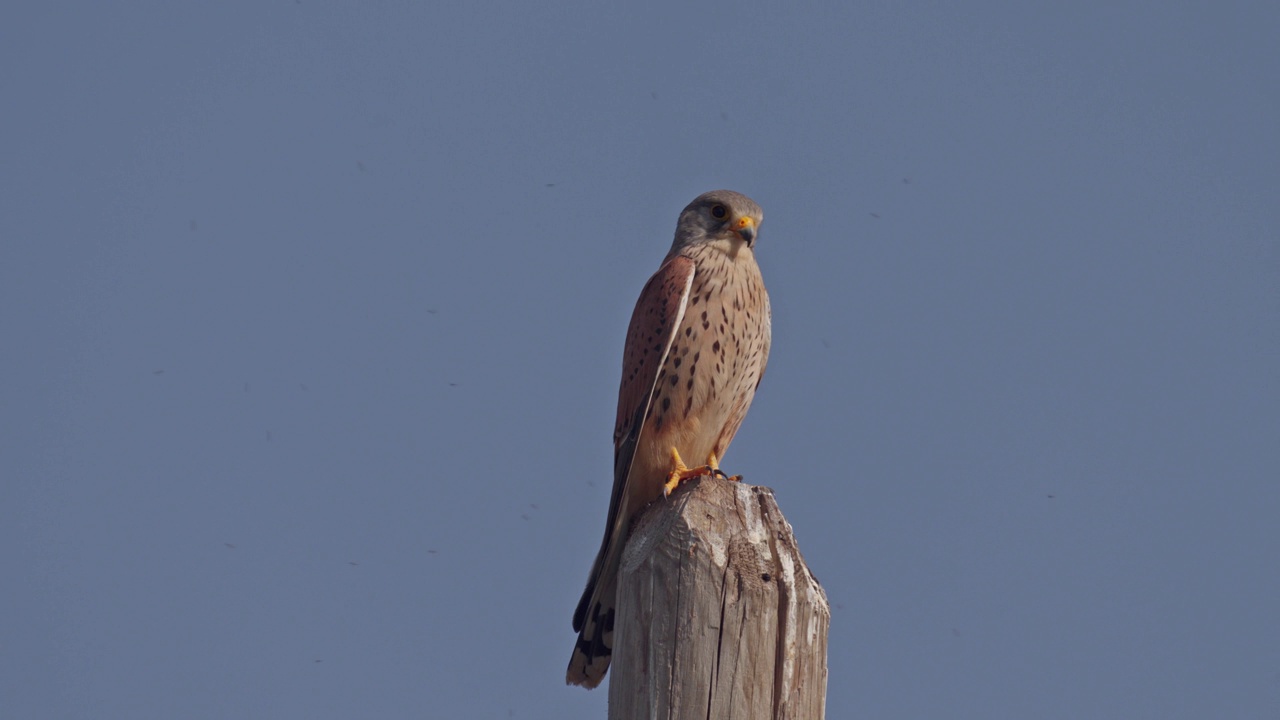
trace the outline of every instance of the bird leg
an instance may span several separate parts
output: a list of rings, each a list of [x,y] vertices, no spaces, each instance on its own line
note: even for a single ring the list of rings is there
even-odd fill
[[[710,465],[706,465],[694,468],[690,468],[685,465],[676,448],[672,446],[671,455],[674,466],[663,488],[663,496],[668,496],[677,488],[682,481],[706,475],[714,475],[716,469]]]
[[[729,476],[719,468],[719,460],[714,450],[710,455],[708,461],[708,466],[711,470],[712,475],[721,479],[732,481],[741,481],[743,476],[739,475]]]

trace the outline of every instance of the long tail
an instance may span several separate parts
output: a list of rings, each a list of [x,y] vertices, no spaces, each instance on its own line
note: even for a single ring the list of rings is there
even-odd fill
[[[567,671],[566,683],[592,688],[599,686],[607,672],[611,658],[616,599],[616,589],[618,558],[602,558],[602,567],[593,573],[574,615],[573,628],[579,632]]]

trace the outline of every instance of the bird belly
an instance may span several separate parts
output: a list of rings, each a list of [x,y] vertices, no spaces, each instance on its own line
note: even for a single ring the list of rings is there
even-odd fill
[[[649,411],[634,461],[631,477],[638,492],[642,490],[648,501],[656,497],[673,466],[670,451],[675,448],[689,467],[707,463],[713,453],[719,458],[728,447],[751,401],[763,366],[762,313],[746,313],[744,303],[751,280],[757,280],[758,292],[764,293],[756,271],[743,282],[722,279],[724,274],[706,274],[719,279],[700,281],[695,277],[688,306],[655,383]]]

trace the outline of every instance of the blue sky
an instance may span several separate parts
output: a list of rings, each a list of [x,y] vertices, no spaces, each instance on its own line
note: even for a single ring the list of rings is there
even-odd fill
[[[1280,321],[1280,7],[1259,3],[892,3],[812,5],[324,2],[75,4],[8,7],[0,24],[0,328],[0,369],[0,569],[0,715],[62,718],[399,717],[602,718],[607,694],[563,686],[572,612],[599,540],[611,482],[611,435],[624,329],[637,293],[668,247],[678,211],[698,193],[723,186],[749,194],[766,209],[757,253],[775,308],[769,373],[724,466],[774,490],[832,604],[828,717],[1079,718],[1275,717],[1280,711]]]

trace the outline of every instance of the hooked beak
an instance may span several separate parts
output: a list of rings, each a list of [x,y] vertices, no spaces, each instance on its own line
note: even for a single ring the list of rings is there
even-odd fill
[[[753,244],[757,231],[754,219],[748,216],[745,216],[738,219],[734,225],[736,231],[749,246]]]

